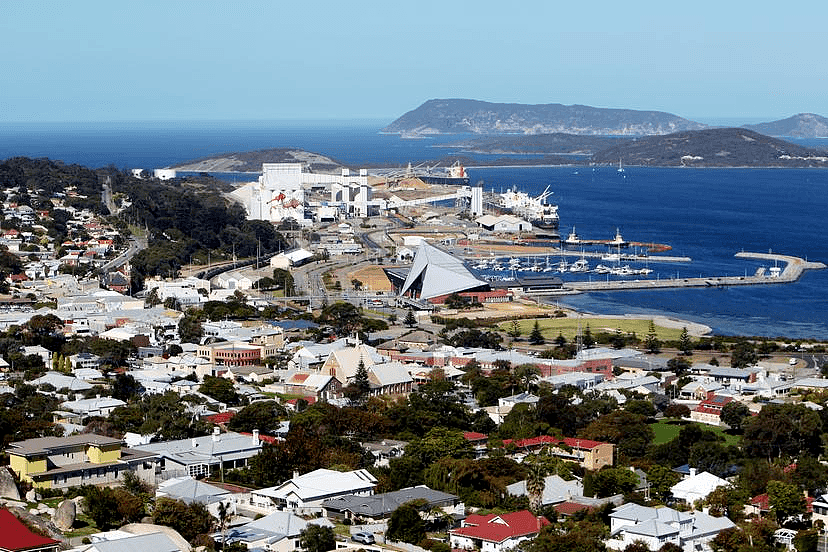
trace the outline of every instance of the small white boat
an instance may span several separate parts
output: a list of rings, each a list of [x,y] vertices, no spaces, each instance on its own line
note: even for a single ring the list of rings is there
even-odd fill
[[[569,271],[574,273],[581,272],[585,272],[589,270],[589,262],[582,258],[576,261],[569,267]]]

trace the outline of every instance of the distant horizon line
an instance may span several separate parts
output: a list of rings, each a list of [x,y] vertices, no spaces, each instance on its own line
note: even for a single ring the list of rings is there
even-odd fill
[[[101,119],[31,120],[0,120],[0,125],[42,125],[65,124],[130,124],[139,123],[143,124],[156,123],[281,123],[285,122],[294,123],[301,123],[349,122],[382,123],[389,124],[395,118],[375,117],[331,117],[327,118],[315,117],[286,117],[282,118],[168,118],[156,118]]]

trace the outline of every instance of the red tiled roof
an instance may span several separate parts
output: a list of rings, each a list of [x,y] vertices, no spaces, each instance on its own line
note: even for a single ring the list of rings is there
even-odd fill
[[[302,398],[310,405],[315,404],[316,400],[318,399],[314,396],[307,396]],[[284,402],[295,406],[297,403],[299,399],[290,399]]]
[[[767,493],[764,493],[756,496],[750,499],[749,503],[753,506],[758,508],[762,512],[770,511],[769,496]],[[812,504],[815,498],[808,496],[805,497],[806,507],[806,511],[810,513],[813,512],[813,508]]]
[[[466,440],[473,441],[484,440],[488,439],[488,435],[476,432],[464,432],[463,435]]]
[[[587,439],[573,438],[564,438],[563,443],[573,448],[586,449],[592,449],[600,445],[606,444],[607,443]]]
[[[464,527],[450,530],[450,534],[468,537],[487,541],[500,543],[510,538],[539,534],[540,529],[550,523],[544,516],[536,517],[526,509],[514,513],[498,515],[493,513],[485,516],[472,514],[466,518]]]
[[[503,441],[504,446],[513,443],[518,448],[532,448],[547,445],[557,445],[562,443],[572,448],[591,450],[596,447],[606,443],[585,439],[573,438],[567,437],[562,440],[546,435],[529,439],[515,440],[508,439]]]
[[[767,493],[763,493],[754,497],[750,500],[750,504],[755,507],[759,508],[760,511],[767,511],[770,509],[769,502],[769,497]]]
[[[205,417],[206,420],[212,423],[217,424],[221,424],[229,422],[235,415],[237,413],[233,411],[227,411],[225,412],[219,413]]]
[[[595,507],[573,502],[564,502],[554,506],[554,508],[560,515],[569,516],[574,514],[580,511],[587,510],[591,511],[595,509]]]
[[[38,535],[29,530],[22,522],[7,509],[0,509],[0,540],[0,549],[12,551],[22,551],[54,545],[59,545],[60,541]]]
[[[276,437],[265,435],[259,434],[259,436],[258,437],[260,441],[265,442],[270,444],[274,444],[277,440]],[[242,435],[251,436],[252,438],[252,433],[242,432],[239,433]]]

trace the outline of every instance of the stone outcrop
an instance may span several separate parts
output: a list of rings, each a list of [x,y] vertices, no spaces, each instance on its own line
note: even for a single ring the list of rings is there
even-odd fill
[[[21,499],[19,491],[12,475],[7,467],[0,467],[0,497],[3,497],[18,501]]]
[[[75,502],[70,499],[62,501],[57,508],[52,516],[52,522],[62,531],[68,531],[72,529],[76,516]]]

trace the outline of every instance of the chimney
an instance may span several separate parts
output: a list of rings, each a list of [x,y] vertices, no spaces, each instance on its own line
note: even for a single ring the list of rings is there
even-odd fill
[[[698,474],[695,472],[697,472],[696,468],[689,468],[689,477],[694,477]]]
[[[196,448],[197,446],[197,442],[196,438],[192,438],[191,441],[191,446],[192,448]]]
[[[253,429],[252,432],[253,445],[258,445],[259,441],[259,430],[257,429]]]
[[[219,427],[214,427],[212,437],[213,442],[217,442],[219,441],[220,429]]]
[[[299,472],[298,470],[294,470],[293,473],[293,478],[295,479],[299,477]]]

